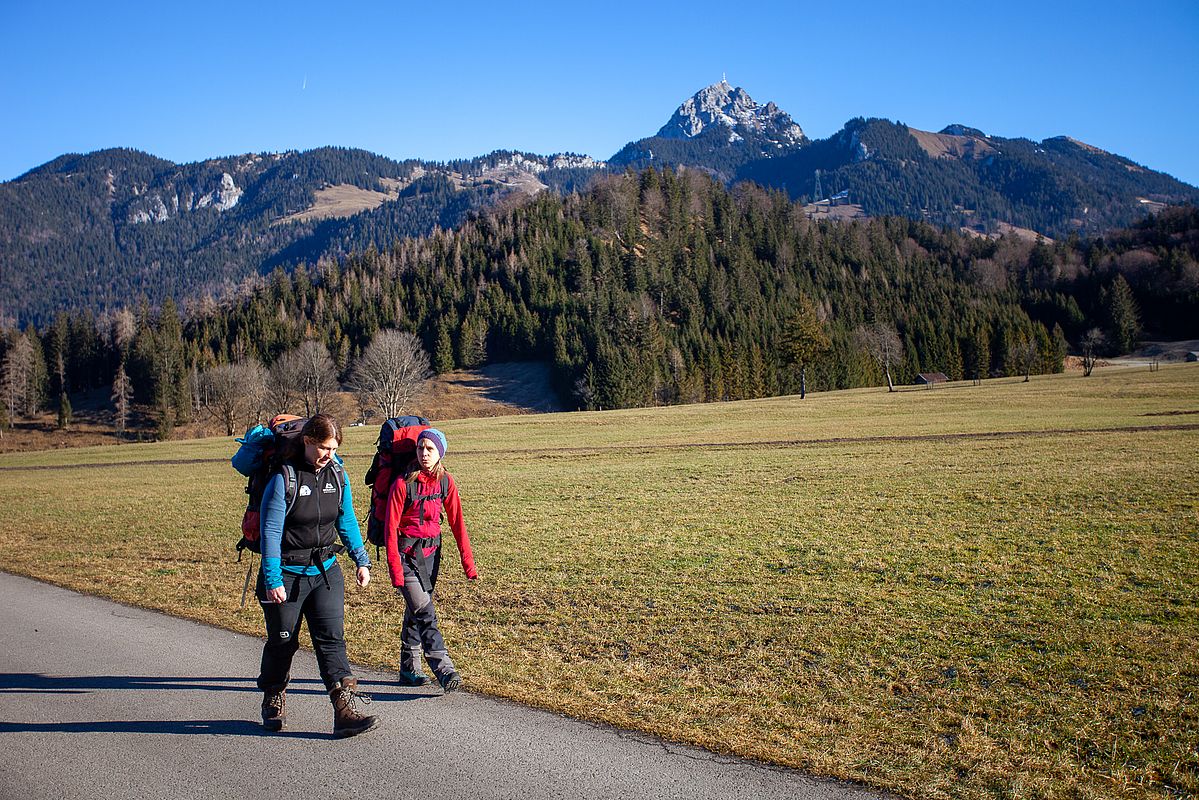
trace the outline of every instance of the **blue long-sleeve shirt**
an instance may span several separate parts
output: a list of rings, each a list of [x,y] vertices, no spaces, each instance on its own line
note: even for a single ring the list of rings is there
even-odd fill
[[[283,573],[315,575],[331,567],[336,560],[335,555],[326,560],[322,566],[294,566],[282,564],[282,543],[286,509],[286,483],[284,475],[277,471],[267,484],[260,507],[262,567],[266,588],[273,589],[283,585]],[[362,539],[360,528],[353,507],[349,477],[343,472],[342,477],[343,491],[336,525],[339,537],[358,567],[370,567],[371,563]]]

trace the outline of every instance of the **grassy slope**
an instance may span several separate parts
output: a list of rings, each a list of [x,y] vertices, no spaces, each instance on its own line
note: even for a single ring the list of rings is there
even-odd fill
[[[563,712],[925,797],[1147,796],[1199,790],[1199,654],[1199,539],[1198,534],[1199,366],[1176,366],[1158,371],[1059,376],[895,393],[865,390],[717,405],[450,422],[449,465],[460,481],[483,582],[468,586],[450,558],[438,591],[446,635],[470,687]],[[237,476],[226,467],[228,439],[0,456],[0,466],[44,465],[44,471],[0,470],[0,488],[10,501],[0,527],[11,547],[9,570],[255,634],[262,624],[256,607],[238,608],[244,569],[229,562],[243,495]],[[399,609],[381,571],[377,585],[348,593],[350,653],[359,662],[391,667],[398,644]],[[354,428],[343,451],[360,490],[374,432]]]

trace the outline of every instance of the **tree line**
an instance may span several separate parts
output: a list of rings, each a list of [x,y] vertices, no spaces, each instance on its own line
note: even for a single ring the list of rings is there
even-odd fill
[[[547,193],[481,213],[456,229],[366,248],[337,263],[329,258],[287,273],[280,268],[249,294],[198,304],[183,315],[170,300],[155,309],[147,301],[97,318],[85,312],[59,314],[46,328],[5,329],[0,337],[7,419],[26,415],[74,390],[111,385],[122,371],[134,401],[153,406],[164,430],[195,413],[204,376],[225,365],[257,365],[268,374],[305,347],[324,353],[334,386],[353,383],[356,368],[383,331],[409,334],[409,351],[424,352],[435,373],[513,359],[549,361],[559,394],[573,408],[604,408],[735,399],[912,381],[919,372],[941,372],[954,379],[1060,371],[1064,356],[1094,330],[1103,333],[1102,353],[1128,352],[1148,319],[1152,334],[1175,338],[1192,338],[1199,304],[1199,216],[1194,208],[1175,209],[1112,237],[1051,243],[979,238],[898,217],[845,223],[812,222],[784,194],[742,184],[731,190],[698,172],[649,170],[603,178],[586,192],[561,197]],[[278,395],[262,409],[276,412],[299,400]]]
[[[200,292],[223,298],[257,277],[259,269],[314,260],[324,254],[336,257],[402,236],[424,234],[436,227],[454,227],[500,190],[487,186],[458,190],[441,175],[428,175],[408,186],[398,199],[350,219],[294,220],[276,225],[282,217],[313,207],[316,191],[326,185],[349,184],[372,191],[387,192],[386,179],[409,180],[421,161],[397,162],[365,151],[330,147],[299,153],[251,155],[178,165],[132,150],[108,150],[86,155],[66,155],[0,186],[0,260],[13,267],[0,271],[0,315],[11,313],[21,321],[47,326],[60,308],[89,308],[98,313],[118,309],[143,292],[156,307],[170,296],[179,302]],[[227,173],[243,193],[235,206],[222,210],[200,198],[213,196]]]
[[[793,198],[815,200],[815,171],[820,169],[825,197],[843,189],[871,216],[888,215],[916,216],[935,224],[956,227],[980,224],[993,233],[999,220],[1056,237],[1066,237],[1077,230],[1092,235],[1131,223],[1144,213],[1135,199],[1142,197],[1175,202],[1199,202],[1199,191],[1167,175],[1142,168],[1124,158],[1090,148],[1061,136],[1038,143],[1018,138],[985,137],[984,141],[991,150],[976,157],[938,158],[925,153],[904,123],[878,119],[856,118],[833,136],[775,158],[752,160],[736,170],[734,178],[786,189]]]

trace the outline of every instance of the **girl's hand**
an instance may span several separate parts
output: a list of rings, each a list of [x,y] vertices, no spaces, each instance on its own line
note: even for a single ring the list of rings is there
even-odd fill
[[[358,567],[356,575],[357,584],[361,587],[366,587],[370,580],[370,571],[368,567]]]
[[[281,604],[285,602],[287,598],[286,589],[282,586],[281,586],[270,589],[267,590],[267,598],[271,603]]]

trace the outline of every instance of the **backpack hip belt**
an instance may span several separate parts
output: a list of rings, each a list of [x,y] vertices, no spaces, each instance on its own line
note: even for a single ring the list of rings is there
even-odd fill
[[[442,537],[439,535],[435,537],[404,537],[399,540],[398,545],[402,558],[407,560],[418,577],[422,588],[427,592],[432,592],[435,583],[437,571],[437,553],[432,554],[432,558],[426,556],[424,551],[426,546],[431,546],[440,549]]]
[[[332,544],[319,547],[285,551],[281,552],[281,561],[284,566],[316,566],[321,565],[331,557],[346,551],[342,544]]]
[[[325,563],[328,559],[345,551],[345,547],[340,544],[334,544],[308,549],[284,551],[281,555],[282,564],[288,566],[300,566],[305,567],[316,566],[325,583],[327,588],[331,588],[325,568]]]

